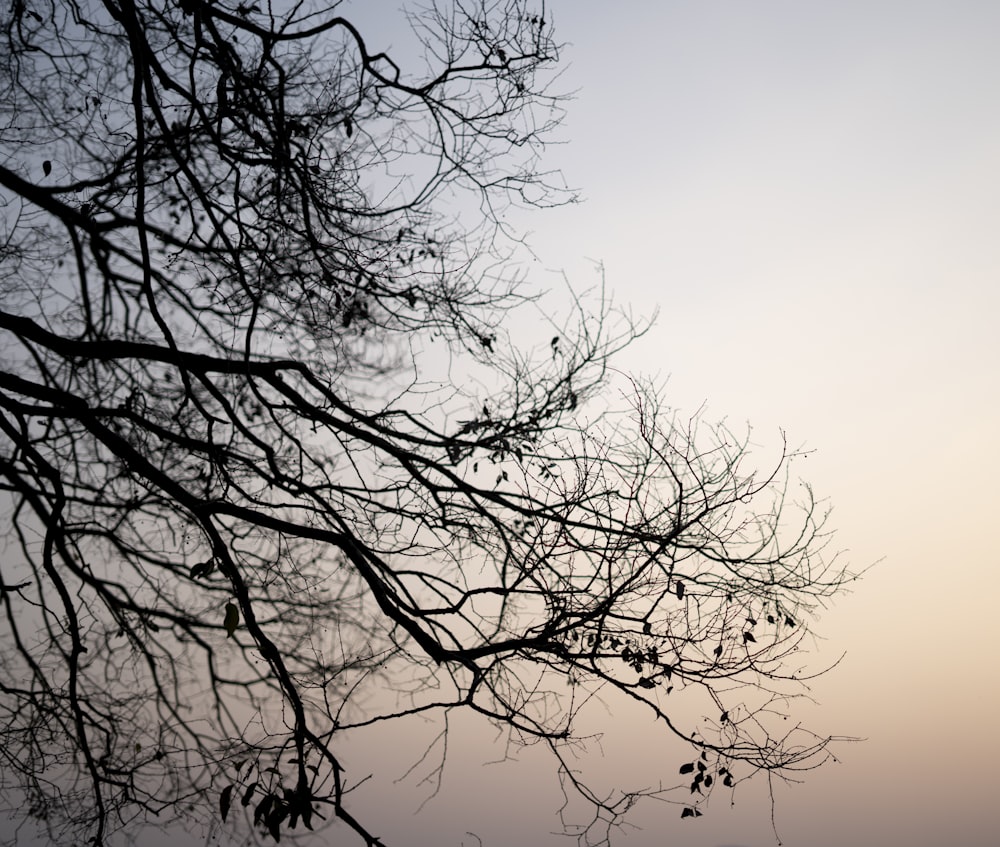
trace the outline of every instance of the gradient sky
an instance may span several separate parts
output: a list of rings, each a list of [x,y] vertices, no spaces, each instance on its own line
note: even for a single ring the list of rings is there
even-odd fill
[[[614,299],[642,315],[661,310],[655,329],[623,356],[618,365],[667,380],[667,402],[692,412],[705,402],[707,418],[752,423],[762,445],[774,445],[778,428],[814,451],[798,470],[834,506],[835,543],[857,568],[876,567],[816,623],[815,666],[846,658],[812,689],[818,703],[796,713],[816,730],[868,739],[839,749],[841,761],[808,775],[802,786],[775,785],[777,829],[786,846],[996,847],[1000,833],[995,764],[1000,758],[1000,640],[995,612],[1000,591],[996,509],[1000,502],[1000,284],[1000,3],[995,0],[687,0],[683,2],[548,0],[558,39],[567,42],[559,87],[577,93],[548,159],[587,200],[578,206],[523,217],[536,254],[531,283],[557,292],[562,270],[580,290],[595,283],[594,261],[602,261]],[[487,847],[560,845],[552,764],[529,753],[518,768],[480,769],[481,756],[496,757],[476,724],[457,725],[443,791],[416,815],[405,788],[384,777],[384,837],[407,847],[478,842],[463,833],[475,829]],[[720,793],[703,819],[681,821],[675,806],[641,805],[619,843],[628,847],[762,847],[774,844],[766,782],[739,794],[734,809]],[[614,716],[603,748],[609,772],[656,772],[658,748],[650,745],[645,723],[631,716]],[[385,45],[368,23],[371,48],[390,47],[398,2],[380,2],[374,24],[385,26]],[[664,756],[664,779],[675,781],[677,757]],[[384,734],[380,743],[395,751],[407,738]]]
[[[784,843],[796,847],[876,845],[995,847],[1000,836],[994,765],[1000,757],[1000,642],[994,608],[1000,592],[1000,558],[996,544],[1000,415],[1000,2],[885,0],[619,3],[549,2],[569,67],[560,82],[577,92],[562,133],[567,142],[549,156],[586,195],[585,205],[532,217],[533,243],[546,267],[565,268],[576,281],[592,271],[582,257],[603,261],[609,287],[639,315],[660,307],[658,326],[623,359],[627,367],[668,377],[668,402],[688,410],[707,402],[707,417],[751,422],[765,444],[780,426],[794,443],[815,449],[799,470],[834,507],[835,544],[859,567],[882,561],[816,625],[820,657],[846,659],[813,689],[821,707],[807,713],[813,727],[869,739],[843,749],[841,763],[809,775],[804,785],[777,791],[777,824]],[[627,845],[774,844],[767,812],[758,801],[738,797],[737,807],[681,826],[672,809],[651,810]]]
[[[750,423],[766,446],[783,427],[792,443],[816,450],[798,469],[834,507],[835,543],[857,568],[879,563],[817,622],[816,664],[847,657],[812,690],[819,705],[798,712],[816,730],[867,738],[840,749],[841,762],[808,775],[802,786],[775,786],[777,829],[787,847],[862,845],[996,847],[1000,833],[994,764],[1000,759],[1000,638],[994,617],[1000,586],[996,509],[1000,502],[1000,378],[1000,2],[898,0],[620,2],[552,0],[547,4],[565,49],[562,88],[576,91],[560,138],[547,157],[587,199],[581,206],[525,216],[539,260],[532,270],[538,285],[558,291],[562,269],[578,289],[594,284],[593,261],[603,262],[609,288],[639,316],[660,309],[657,327],[619,361],[623,367],[668,379],[667,402],[691,412],[705,401],[708,418]],[[456,758],[457,777],[414,819],[400,806],[407,833],[438,833],[450,843],[474,828],[488,845],[565,843],[545,835],[555,825],[543,760],[524,761],[518,776],[479,776],[470,751]],[[727,804],[720,795],[703,819],[680,821],[677,808],[655,804],[636,809],[641,831],[626,832],[619,843],[633,847],[775,844],[765,783]],[[641,721],[622,720],[604,747],[609,768],[647,772],[656,754]],[[665,759],[666,780],[673,778],[675,759]]]
[[[868,739],[838,749],[841,761],[809,774],[801,786],[775,785],[777,831],[786,847],[942,847],[996,847],[999,830],[994,763],[1000,760],[1000,638],[994,612],[1000,592],[995,512],[1000,502],[1000,330],[1000,2],[897,0],[692,0],[654,3],[548,0],[558,39],[567,43],[559,88],[577,93],[547,158],[586,199],[582,205],[517,217],[539,259],[529,267],[531,284],[561,297],[563,271],[578,291],[596,284],[594,262],[602,262],[613,297],[641,317],[659,309],[657,326],[620,359],[619,367],[667,380],[667,401],[677,409],[754,426],[765,465],[783,428],[792,444],[814,449],[798,470],[833,507],[834,544],[859,569],[879,563],[817,622],[812,667],[844,660],[812,687],[817,702],[794,713],[816,731]],[[428,790],[383,771],[357,805],[381,813],[386,841],[416,847],[463,844],[493,847],[571,844],[555,834],[559,800],[551,761],[529,750],[519,765],[484,768],[479,763],[498,756],[481,724],[455,722],[442,792],[416,812]],[[617,844],[627,847],[764,847],[775,843],[766,781],[737,793],[735,808],[719,793],[702,819],[680,821],[678,806],[640,804]],[[607,734],[589,764],[622,779],[677,781],[678,748],[657,744],[643,715],[615,713],[601,727]],[[353,3],[373,50],[406,44],[397,2]],[[419,759],[421,740],[404,727],[356,750],[358,766],[366,770],[407,748]]]

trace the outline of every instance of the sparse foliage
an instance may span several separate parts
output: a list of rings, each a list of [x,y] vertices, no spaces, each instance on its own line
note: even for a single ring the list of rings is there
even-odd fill
[[[276,840],[336,819],[374,846],[372,823],[355,815],[348,791],[365,776],[345,770],[337,746],[356,729],[420,714],[438,720],[455,710],[473,711],[516,742],[546,744],[566,794],[585,800],[594,814],[576,829],[582,841],[602,842],[643,790],[597,794],[567,756],[578,711],[591,695],[639,702],[695,752],[679,773],[692,781],[680,817],[699,817],[701,798],[762,770],[782,774],[822,759],[828,739],[777,731],[776,716],[800,688],[787,662],[806,635],[809,611],[844,584],[845,571],[823,557],[822,515],[805,486],[793,503],[787,452],[762,476],[748,467],[748,440],[676,418],[637,380],[609,402],[608,359],[641,331],[602,298],[572,300],[573,318],[547,328],[535,348],[510,331],[514,315],[536,315],[501,219],[508,204],[546,205],[571,199],[537,163],[545,133],[558,123],[560,101],[546,89],[558,53],[546,12],[516,0],[477,0],[433,7],[411,21],[425,61],[412,67],[386,53],[334,8],[202,0],[16,0],[1,13],[0,205],[0,462],[5,544],[0,564],[0,750],[3,793],[63,843],[100,843],[143,820],[187,814],[232,825],[240,817]],[[681,689],[702,705],[692,718],[671,708]]]

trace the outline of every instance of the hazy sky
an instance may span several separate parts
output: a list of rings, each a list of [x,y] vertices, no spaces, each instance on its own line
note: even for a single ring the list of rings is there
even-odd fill
[[[640,317],[659,308],[659,323],[618,364],[668,381],[667,402],[690,413],[706,402],[706,418],[754,424],[761,445],[774,447],[780,427],[793,443],[816,450],[798,469],[833,506],[834,543],[859,568],[880,562],[818,622],[813,668],[846,658],[812,689],[818,704],[795,713],[817,731],[868,739],[839,749],[841,762],[809,774],[802,786],[775,785],[777,829],[787,846],[996,847],[999,829],[994,763],[1000,759],[1000,636],[993,615],[1000,593],[1000,559],[994,541],[1000,482],[1000,331],[1000,2],[848,0],[621,2],[549,0],[548,12],[566,46],[560,87],[577,95],[545,164],[562,169],[587,202],[514,221],[533,232],[532,284],[559,293],[561,270],[581,291],[595,284],[594,261],[603,262],[610,291]],[[551,761],[529,753],[518,768],[481,768],[482,756],[495,757],[479,723],[455,723],[443,791],[414,817],[418,802],[386,773],[368,800],[384,817],[383,836],[413,847],[479,843],[464,832],[474,830],[488,847],[569,843],[555,835],[558,800]],[[762,847],[775,844],[766,781],[738,794],[734,809],[718,793],[702,819],[680,821],[678,806],[639,806],[620,846]],[[615,713],[591,763],[623,778],[662,772],[665,783],[676,782],[677,748],[657,747],[643,716]],[[399,43],[395,1],[361,5],[373,50]],[[375,740],[388,756],[417,743],[405,730]],[[370,750],[358,751],[359,767],[371,767]]]
[[[560,168],[587,200],[582,205],[524,217],[537,257],[532,284],[557,290],[559,269],[580,289],[594,284],[593,260],[603,262],[610,291],[639,316],[660,308],[658,324],[619,364],[667,380],[669,404],[692,412],[706,402],[706,418],[752,423],[763,445],[774,445],[778,429],[815,451],[798,469],[832,505],[836,540],[857,568],[881,562],[817,623],[816,667],[847,653],[840,666],[813,686],[818,705],[800,713],[817,731],[864,737],[866,742],[840,748],[841,762],[810,774],[802,786],[775,786],[777,828],[786,846],[996,847],[1000,831],[995,764],[1000,758],[1000,622],[993,618],[1000,594],[996,507],[1000,506],[1000,330],[1000,3],[995,0],[752,0],[665,2],[548,0],[558,39],[567,42],[561,88],[578,92],[546,164]],[[488,847],[559,845],[552,764],[528,754],[520,770],[478,768],[475,724],[457,725],[444,791],[417,815],[386,778],[385,838],[406,834],[405,847],[453,844],[474,828]],[[733,810],[719,793],[702,819],[680,821],[678,807],[653,804],[636,809],[641,830],[623,834],[626,847],[760,847],[775,843],[765,782],[739,795]],[[610,769],[656,770],[645,723],[614,718],[604,748]],[[390,45],[397,0],[369,5],[385,11],[386,45],[368,28],[372,49]],[[677,758],[664,758],[664,779],[675,780]],[[407,739],[386,735],[383,742],[394,749]]]
[[[816,730],[868,739],[840,749],[842,762],[810,774],[800,786],[775,786],[777,830],[788,847],[871,845],[995,847],[1000,833],[994,765],[1000,757],[1000,638],[994,609],[1000,596],[1000,558],[995,541],[1000,480],[1000,330],[1000,3],[912,0],[608,2],[549,1],[558,36],[567,43],[562,87],[578,92],[547,164],[560,167],[587,199],[583,205],[524,218],[540,260],[533,269],[538,286],[559,289],[558,269],[582,289],[595,282],[592,260],[603,261],[610,290],[639,315],[661,310],[656,328],[621,360],[624,367],[668,378],[668,402],[690,412],[706,401],[707,417],[754,424],[761,443],[773,445],[778,428],[815,451],[798,469],[834,507],[835,542],[858,568],[881,562],[817,623],[816,665],[847,655],[838,668],[813,686],[819,706],[798,712]],[[488,845],[563,843],[545,835],[556,823],[543,760],[525,761],[520,778],[480,775],[469,752],[456,757],[458,776],[404,831],[453,838],[474,827]],[[633,847],[775,844],[765,783],[728,806],[719,794],[703,819],[680,821],[677,807],[653,804],[636,810],[643,831],[626,832],[620,843]],[[609,767],[655,768],[645,724],[629,719],[605,745]],[[676,760],[664,759],[665,780],[674,778]]]
[[[546,267],[564,267],[578,280],[589,272],[581,256],[603,261],[610,288],[640,314],[659,306],[659,324],[626,358],[627,366],[668,377],[668,401],[685,409],[707,401],[709,416],[753,423],[765,444],[779,426],[816,451],[799,469],[834,506],[835,541],[857,566],[883,561],[818,623],[821,656],[846,659],[814,688],[821,707],[807,714],[814,727],[869,739],[843,750],[842,763],[809,775],[804,785],[778,791],[777,821],[783,841],[795,847],[877,845],[995,847],[1000,837],[994,764],[1000,756],[1000,637],[994,611],[1000,591],[1000,555],[997,551],[1000,409],[1000,2],[885,0],[618,3],[549,2],[569,67],[562,82],[578,92],[552,158],[588,199],[584,205],[531,218],[535,245]],[[773,844],[767,810],[739,797],[737,807],[682,825],[670,808],[642,816],[651,828],[627,838],[627,845]]]

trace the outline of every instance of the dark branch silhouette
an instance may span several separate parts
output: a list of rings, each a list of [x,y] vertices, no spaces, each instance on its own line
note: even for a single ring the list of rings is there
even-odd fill
[[[365,775],[347,771],[336,752],[352,731],[418,714],[444,721],[453,710],[473,711],[516,742],[546,745],[568,800],[585,800],[593,815],[570,830],[586,843],[602,842],[646,789],[598,794],[571,760],[575,716],[594,692],[645,704],[662,728],[692,746],[691,760],[674,763],[696,801],[761,771],[783,774],[821,762],[829,740],[779,722],[802,683],[787,664],[808,631],[809,613],[850,577],[824,550],[823,516],[807,487],[790,490],[787,450],[764,475],[749,468],[747,438],[667,413],[650,385],[627,382],[624,410],[608,406],[609,359],[644,330],[598,296],[571,299],[572,315],[529,350],[509,329],[536,297],[509,262],[518,245],[500,221],[509,204],[545,206],[573,199],[537,161],[562,102],[548,90],[558,53],[546,12],[516,0],[477,0],[434,7],[412,21],[426,61],[416,69],[394,60],[342,16],[303,5],[166,0],[17,0],[0,13],[3,98],[0,102],[0,459],[5,544],[0,563],[0,791],[62,844],[105,844],[114,831],[183,815],[233,824],[237,809],[274,839],[339,819],[368,846],[381,843],[348,794]],[[700,705],[697,719],[671,708],[681,689]],[[684,798],[682,817],[701,815],[700,804]]]

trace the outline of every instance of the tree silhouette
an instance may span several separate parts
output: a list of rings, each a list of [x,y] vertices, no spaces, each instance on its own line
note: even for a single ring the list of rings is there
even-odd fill
[[[380,842],[347,793],[364,777],[343,767],[337,749],[357,729],[418,715],[441,720],[455,709],[475,713],[516,742],[544,744],[567,794],[591,806],[577,831],[582,841],[602,841],[644,790],[598,794],[570,760],[576,715],[593,694],[641,703],[692,748],[692,762],[674,762],[695,800],[761,771],[781,774],[822,760],[829,739],[777,729],[785,704],[802,689],[787,662],[807,632],[808,613],[850,576],[823,553],[822,516],[807,487],[790,491],[787,450],[764,475],[748,469],[747,438],[671,416],[653,388],[632,380],[618,396],[609,387],[608,359],[643,331],[602,297],[570,299],[571,318],[547,325],[514,262],[518,244],[502,223],[509,204],[544,206],[572,199],[536,161],[546,132],[560,121],[560,99],[548,92],[557,53],[549,18],[518,0],[480,0],[433,8],[412,20],[423,58],[404,68],[333,9],[195,0],[17,0],[4,10],[0,131],[0,469],[6,542],[0,559],[2,791],[60,842],[104,844],[116,830],[184,814],[229,824],[242,815],[276,839],[339,819],[370,846]],[[542,333],[534,347],[509,333],[514,317]],[[681,690],[699,705],[694,718],[671,709]],[[701,815],[700,804],[684,801],[683,818]]]

